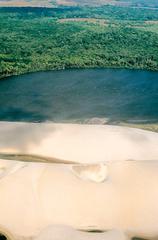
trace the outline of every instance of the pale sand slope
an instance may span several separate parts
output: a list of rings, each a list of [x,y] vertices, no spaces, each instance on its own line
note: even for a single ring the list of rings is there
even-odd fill
[[[82,163],[103,163],[107,161],[142,160],[158,160],[158,133],[155,133],[138,129],[134,129],[126,127],[122,127],[105,125],[90,125],[68,124],[37,123],[20,123],[0,122],[0,152],[7,153],[33,154],[75,162]]]
[[[101,233],[89,232],[85,232],[77,230],[67,226],[61,226],[63,225],[58,226],[54,225],[52,226],[50,226],[42,231],[40,233],[36,238],[35,236],[35,240],[128,240],[128,238],[124,233],[117,230],[112,230],[105,232]]]
[[[96,240],[124,240],[126,235],[132,237],[136,236],[148,239],[158,239],[158,189],[157,185],[158,181],[158,161],[120,161],[107,163],[109,174],[108,179],[102,183],[97,183],[90,181],[83,180],[75,176],[71,169],[71,165],[61,164],[23,162],[4,160],[0,160],[1,175],[0,184],[0,227],[16,239],[34,239],[39,240],[41,236],[46,236],[50,235],[52,230],[52,236],[51,240],[68,240],[65,235],[68,231],[68,236],[76,234],[76,240],[92,240],[85,232],[83,239],[81,233],[75,230],[71,230],[67,229],[63,234],[64,238],[61,238],[62,234],[61,230],[60,235],[57,239],[53,233],[54,225],[62,225],[69,226],[76,229],[91,229],[112,230],[111,234],[117,233],[112,237],[106,238],[106,234],[102,235],[98,234]],[[42,240],[51,239],[43,237]],[[119,237],[122,231],[122,238]]]
[[[70,226],[77,229],[93,229],[113,230],[102,235],[98,234],[96,239],[101,240],[122,240],[126,239],[124,233],[128,236],[137,236],[149,238],[158,237],[158,209],[157,205],[158,197],[158,190],[157,186],[158,178],[158,134],[141,130],[123,127],[94,125],[60,124],[45,124],[16,123],[0,122],[0,152],[4,153],[29,154],[39,155],[51,158],[50,160],[61,163],[63,158],[67,164],[59,164],[0,160],[0,232],[5,229],[17,239],[30,238],[39,238],[44,235],[43,240],[51,235],[50,231],[55,232],[54,225],[61,225]],[[64,227],[66,233],[70,236],[76,236],[76,239],[82,240],[91,239],[85,232],[81,239],[81,233],[68,227]],[[51,240],[62,240],[61,235],[56,233]],[[136,160],[134,161],[124,161],[126,160]],[[69,163],[74,161],[74,165]],[[123,235],[119,235],[121,230]],[[58,235],[59,239],[54,237]]]

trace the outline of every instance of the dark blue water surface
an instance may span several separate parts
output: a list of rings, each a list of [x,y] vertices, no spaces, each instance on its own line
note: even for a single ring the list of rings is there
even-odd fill
[[[63,122],[67,121],[72,122],[75,120],[82,120],[94,118],[108,118],[112,122],[123,121],[154,122],[158,122],[158,72],[154,72],[135,70],[109,69],[87,69],[85,70],[68,70],[44,72],[35,73],[12,77],[0,80],[0,120],[11,121],[29,121],[33,122],[40,121],[48,121]]]

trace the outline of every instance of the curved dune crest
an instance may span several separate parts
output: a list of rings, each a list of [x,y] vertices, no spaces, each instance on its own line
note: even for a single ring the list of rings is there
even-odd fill
[[[14,173],[24,167],[27,166],[27,163],[23,162],[17,162],[7,161],[1,160],[0,163],[0,179],[5,177],[6,176]]]
[[[2,122],[0,125],[0,153],[7,153],[27,155],[27,154],[37,156],[44,157],[46,161],[55,161],[60,159],[66,163],[103,163],[107,161],[141,160],[158,160],[158,149],[157,145],[158,141],[158,133],[154,133],[148,131],[123,127],[104,125],[90,125],[68,124],[37,123],[18,123]]]

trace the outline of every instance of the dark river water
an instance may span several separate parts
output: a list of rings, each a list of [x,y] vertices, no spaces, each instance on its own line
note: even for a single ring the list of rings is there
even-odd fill
[[[0,80],[0,120],[11,121],[20,121],[39,122],[43,121],[68,122],[80,121],[83,122],[88,119],[99,118],[105,118],[110,122],[143,122],[158,122],[158,72],[154,72],[134,70],[110,69],[87,69],[85,70],[66,70],[58,71],[42,72],[6,78],[7,79]]]

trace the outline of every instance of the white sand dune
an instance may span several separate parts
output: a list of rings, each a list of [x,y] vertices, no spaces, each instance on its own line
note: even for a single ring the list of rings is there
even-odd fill
[[[86,163],[104,163],[107,161],[142,160],[158,160],[158,133],[155,133],[143,130],[115,126],[101,125],[90,125],[68,124],[35,123],[22,123],[0,122],[0,153],[6,153],[33,154],[56,159],[66,160],[71,162]]]
[[[14,240],[24,239],[47,240],[68,240],[68,236],[76,240],[94,240],[126,240],[136,236],[148,239],[158,239],[158,189],[157,185],[158,181],[158,134],[142,130],[114,126],[63,124],[51,124],[45,123],[39,124],[2,122],[0,125],[0,148],[1,156],[14,156],[13,158],[25,156],[23,161],[8,160],[0,159],[0,231],[5,232],[10,236],[14,236]],[[104,232],[98,233],[89,233],[84,231],[94,229],[102,230]],[[35,157],[31,155],[37,155],[35,160],[41,160],[40,156],[44,156],[44,162],[33,162]],[[30,154],[29,161],[27,161],[27,154]],[[12,153],[12,155],[4,155],[8,153]]]
[[[104,231],[97,235],[99,240],[104,236],[104,240],[109,240],[104,233],[112,234],[107,231],[118,231],[118,238],[116,238],[117,234],[110,238],[112,240],[124,239],[123,236],[130,237],[138,236],[147,239],[157,239],[158,235],[158,190],[157,186],[158,180],[158,161],[126,161],[122,162],[108,163],[109,175],[108,179],[101,183],[97,183],[79,178],[72,172],[70,165],[43,163],[25,163],[25,165],[21,165],[22,162],[5,160],[0,160],[1,171],[9,171],[0,180],[0,223],[1,229],[7,229],[7,232],[14,236],[15,239],[40,239],[40,233],[48,235],[47,230],[49,226],[59,225],[70,226],[75,229],[71,232],[73,237],[76,233],[76,239],[91,239],[92,233],[87,238],[87,233],[83,234],[83,238],[81,238],[82,234],[76,230],[91,230],[96,229]],[[123,233],[120,239],[119,233]],[[64,239],[68,240],[65,235]],[[14,171],[10,170],[14,167]],[[46,240],[43,236],[42,240]]]

